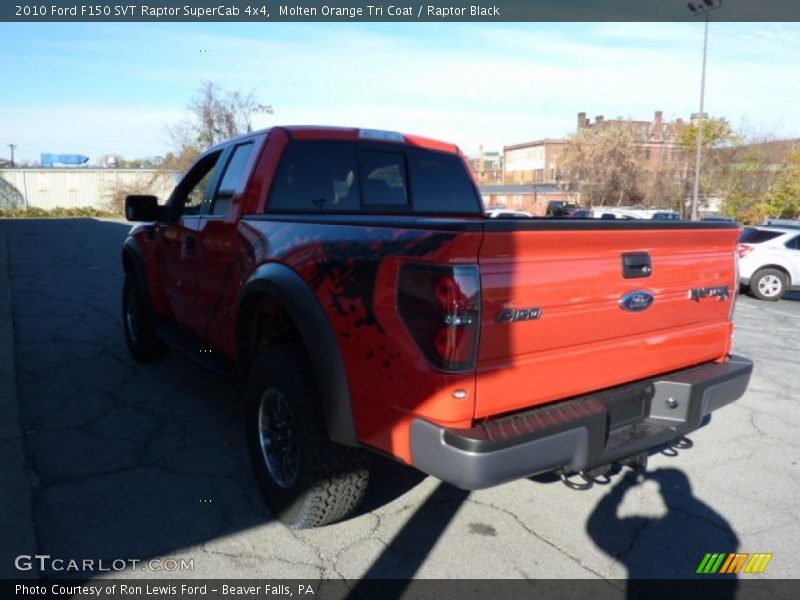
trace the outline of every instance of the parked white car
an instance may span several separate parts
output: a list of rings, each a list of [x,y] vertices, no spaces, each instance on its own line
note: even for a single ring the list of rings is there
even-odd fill
[[[800,289],[800,227],[786,227],[760,226],[758,227],[746,227],[742,232],[737,250],[739,258],[739,280],[741,285],[748,287],[753,296],[762,300],[779,300],[789,289]]]
[[[530,218],[534,215],[526,211],[503,208],[493,208],[487,210],[485,214],[490,218]]]

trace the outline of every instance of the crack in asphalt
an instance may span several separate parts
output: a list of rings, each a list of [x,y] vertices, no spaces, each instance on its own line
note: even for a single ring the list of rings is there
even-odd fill
[[[209,549],[204,547],[197,548],[203,553],[223,556],[228,557],[236,561],[249,558],[257,560],[263,560],[265,559],[286,564],[293,566],[297,565],[301,565],[309,567],[317,571],[319,577],[322,578],[324,571],[324,566],[297,560],[290,560],[274,555],[265,555],[247,552],[238,553],[238,554]]]
[[[498,511],[509,516],[531,535],[563,555],[569,559],[581,568],[601,579],[604,579],[620,589],[624,589],[618,586],[611,580],[583,563],[581,559],[575,556],[554,542],[539,534],[532,528],[527,525],[520,517],[511,511],[502,507],[489,503],[477,500],[470,497],[465,501]]]

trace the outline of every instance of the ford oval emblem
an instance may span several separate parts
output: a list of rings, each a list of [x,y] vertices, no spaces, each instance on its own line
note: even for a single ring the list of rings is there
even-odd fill
[[[619,304],[622,309],[632,312],[640,312],[649,308],[655,300],[653,294],[645,290],[636,290],[631,292],[630,292],[621,297]]]

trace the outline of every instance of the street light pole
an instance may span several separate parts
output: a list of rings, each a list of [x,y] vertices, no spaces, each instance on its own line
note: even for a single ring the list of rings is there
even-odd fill
[[[699,197],[700,171],[701,169],[701,154],[704,116],[704,99],[707,51],[708,30],[709,22],[709,12],[705,12],[704,40],[703,47],[703,53],[701,77],[700,100],[699,114],[697,127],[696,146],[695,169],[694,185],[691,208],[691,220],[697,220],[697,212]]]
[[[697,211],[699,199],[699,189],[700,179],[703,126],[705,116],[704,111],[704,100],[708,37],[709,17],[710,11],[721,7],[723,0],[700,0],[696,2],[689,2],[687,5],[690,11],[695,15],[703,14],[705,17],[703,51],[700,94],[700,105],[698,117],[695,165],[695,171],[692,200],[691,203],[691,220],[697,220]]]

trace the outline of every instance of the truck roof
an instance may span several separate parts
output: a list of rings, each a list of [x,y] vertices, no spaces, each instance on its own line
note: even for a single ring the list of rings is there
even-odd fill
[[[248,133],[231,139],[216,145],[215,147],[237,140],[247,138],[254,135],[267,133],[272,129],[281,129],[287,132],[293,139],[312,140],[343,140],[348,141],[367,140],[395,142],[435,150],[460,154],[460,150],[455,144],[427,137],[385,130],[351,127],[322,126],[312,125],[281,125]]]

